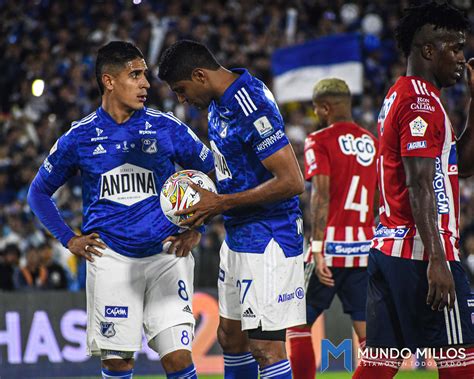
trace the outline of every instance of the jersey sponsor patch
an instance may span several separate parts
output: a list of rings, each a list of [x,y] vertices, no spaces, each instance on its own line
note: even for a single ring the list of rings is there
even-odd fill
[[[437,206],[437,210],[438,214],[448,214],[450,209],[449,204],[449,198],[446,191],[445,181],[445,177],[442,169],[442,165],[440,157],[437,157],[435,161],[435,176],[433,181],[433,185]]]
[[[409,123],[411,134],[412,136],[419,137],[423,137],[425,134],[428,124],[422,117],[418,116],[416,118]]]
[[[270,122],[266,116],[262,116],[253,123],[256,129],[262,138],[264,138],[272,134],[274,129]]]
[[[105,317],[114,318],[128,318],[128,306],[105,306],[104,315]]]
[[[348,134],[339,136],[338,140],[341,151],[346,155],[355,155],[358,163],[364,166],[369,166],[373,161],[376,153],[374,141],[370,136],[365,134],[360,137],[355,137],[351,134]]]
[[[227,179],[231,179],[232,178],[232,174],[226,160],[224,156],[219,150],[216,145],[214,141],[210,142],[213,154],[217,180],[220,181]]]
[[[421,149],[425,149],[427,146],[427,142],[425,140],[421,141],[411,142],[407,144],[407,149],[408,151],[412,150]]]
[[[105,199],[129,206],[153,196],[157,196],[155,181],[153,172],[138,166],[126,163],[111,170],[101,175],[100,192],[100,199]]]
[[[420,112],[431,113],[435,111],[435,107],[434,106],[430,104],[430,99],[423,97],[417,97],[417,101],[411,104],[410,105],[410,109],[416,111]]]
[[[325,255],[345,256],[349,255],[351,256],[362,255],[366,255],[369,253],[370,247],[371,242],[367,241],[368,242],[325,242]]]
[[[374,236],[374,238],[403,238],[408,234],[409,230],[409,228],[390,228],[386,227],[381,224],[380,223],[376,230]]]
[[[276,133],[269,137],[268,137],[257,145],[257,150],[260,152],[265,150],[270,147],[282,138],[284,137],[284,133],[282,130],[278,130]]]
[[[50,155],[51,155],[57,150],[59,139],[58,139],[51,148],[49,154]]]

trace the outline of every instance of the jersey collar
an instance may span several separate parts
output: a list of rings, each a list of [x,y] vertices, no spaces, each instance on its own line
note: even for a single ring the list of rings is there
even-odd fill
[[[236,93],[243,85],[251,80],[251,76],[247,69],[241,68],[230,69],[231,72],[236,73],[240,75],[225,91],[221,98],[219,99],[218,106],[226,104],[233,98]]]
[[[126,122],[119,124],[100,106],[97,111],[97,113],[102,120],[109,124],[111,124],[119,126],[127,126],[131,123],[134,122],[135,119],[139,118],[142,113],[146,108],[134,112],[133,114]]]

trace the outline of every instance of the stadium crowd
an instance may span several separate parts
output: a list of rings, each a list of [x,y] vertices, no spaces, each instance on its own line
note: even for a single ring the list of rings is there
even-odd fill
[[[26,202],[29,184],[57,138],[69,129],[71,122],[94,111],[100,98],[95,78],[94,57],[98,48],[109,41],[118,39],[133,41],[145,54],[150,71],[150,87],[147,105],[174,114],[183,120],[205,141],[207,134],[207,113],[179,103],[166,84],[157,79],[157,62],[161,52],[178,39],[187,38],[201,41],[217,52],[217,59],[227,67],[245,67],[272,88],[271,54],[276,49],[334,33],[360,32],[364,61],[364,94],[354,98],[354,119],[375,133],[378,112],[387,90],[404,70],[404,61],[394,42],[394,30],[402,9],[408,5],[408,1],[324,1],[298,0],[291,2],[279,0],[265,1],[237,0],[176,1],[56,2],[46,0],[0,1],[0,175],[0,290],[56,288],[81,289],[85,284],[85,262],[79,260],[48,235],[33,216]],[[224,234],[223,223],[218,219],[208,226],[196,256],[196,286],[215,286],[218,268],[218,250]],[[303,146],[305,135],[315,128],[311,103],[289,103],[281,106],[288,133],[302,166]],[[472,279],[474,272],[474,180],[461,180],[461,232],[463,257]],[[78,230],[81,225],[81,197],[77,176],[55,194],[55,202],[69,225]],[[456,132],[460,133],[464,125],[468,98],[464,84],[460,83],[444,92],[443,99]],[[458,0],[455,4],[468,10],[474,26],[474,8],[469,0]],[[470,36],[465,51],[466,57],[474,57],[474,37]],[[301,198],[303,211],[309,208],[309,190]],[[40,96],[35,96],[31,89],[39,87]],[[296,16],[296,29],[288,26]]]

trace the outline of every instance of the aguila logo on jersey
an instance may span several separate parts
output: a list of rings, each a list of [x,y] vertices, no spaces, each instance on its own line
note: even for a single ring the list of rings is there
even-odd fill
[[[157,152],[157,140],[155,139],[148,138],[146,139],[142,139],[142,151],[149,154],[153,154]]]
[[[341,151],[346,155],[355,155],[358,163],[364,166],[368,166],[372,164],[376,153],[374,141],[369,135],[365,134],[360,137],[355,137],[351,134],[348,134],[339,136],[338,140]]]
[[[152,171],[132,164],[126,163],[111,170],[101,175],[100,192],[100,199],[105,199],[129,206],[153,196],[157,196],[155,179]]]

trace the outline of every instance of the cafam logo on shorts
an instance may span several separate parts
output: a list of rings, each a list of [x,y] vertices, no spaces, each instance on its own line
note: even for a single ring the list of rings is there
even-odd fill
[[[107,318],[128,318],[128,306],[105,306],[104,316]]]
[[[105,199],[125,205],[130,206],[148,198],[157,195],[154,175],[152,171],[132,164],[126,163],[102,174],[100,185],[100,199]]]

